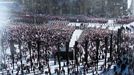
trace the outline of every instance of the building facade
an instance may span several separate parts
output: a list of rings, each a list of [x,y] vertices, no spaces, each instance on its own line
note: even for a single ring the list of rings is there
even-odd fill
[[[45,14],[58,15],[86,15],[100,17],[119,17],[125,15],[126,15],[127,5],[127,0],[18,0],[24,4],[26,8],[26,9],[35,13],[41,13]]]

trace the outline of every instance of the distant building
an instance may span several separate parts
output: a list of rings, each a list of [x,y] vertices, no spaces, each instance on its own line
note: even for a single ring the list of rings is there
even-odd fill
[[[26,10],[30,11],[31,12],[40,14],[41,13],[43,14],[58,15],[86,15],[100,17],[120,17],[126,15],[127,15],[127,0],[17,0],[21,3],[25,5]]]
[[[131,3],[129,11],[130,9],[130,15],[134,16],[134,0],[131,0]]]
[[[107,4],[106,7],[107,5],[106,12],[107,16],[110,17],[117,17],[126,16],[127,14],[127,0],[107,0]]]

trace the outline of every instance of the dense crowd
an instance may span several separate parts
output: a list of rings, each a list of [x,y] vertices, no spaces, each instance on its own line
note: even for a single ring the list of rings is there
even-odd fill
[[[37,64],[36,66],[38,66],[38,63],[37,65],[38,54],[39,56],[37,48],[38,42],[40,42],[40,47],[39,45],[40,51],[40,64],[41,62],[44,66],[46,63],[47,57],[46,54],[49,53],[48,55],[50,56],[50,54],[55,53],[57,51],[57,47],[58,43],[62,44],[60,45],[61,47],[65,45],[66,41],[69,41],[74,30],[74,27],[69,27],[64,24],[55,22],[57,23],[41,26],[28,25],[22,24],[18,25],[14,25],[6,26],[6,28],[7,29],[3,30],[1,39],[2,43],[2,47],[4,50],[8,50],[6,49],[10,48],[10,54],[7,54],[6,58],[9,59],[6,61],[5,59],[6,67],[10,70],[12,66],[13,69],[13,62],[12,64],[13,61],[16,66],[17,64],[19,69],[20,67],[20,63],[19,65],[21,59],[20,58],[20,48],[21,50],[22,54],[22,58],[24,57],[25,60],[23,62],[31,65],[28,65],[28,66]],[[32,64],[30,64],[29,58],[30,60],[32,57]],[[31,49],[31,53],[29,53],[29,46]],[[27,67],[27,65],[25,64],[24,63],[24,67]],[[19,48],[19,46],[20,46],[22,47]],[[53,56],[52,54],[51,58]],[[12,57],[13,55],[14,57]],[[44,57],[45,55],[46,57]],[[14,58],[14,62],[13,59]],[[12,59],[12,62],[11,61]]]
[[[102,66],[101,69],[105,70],[107,67],[107,71],[111,69],[109,68],[113,65],[111,64],[116,64],[116,66],[114,66],[114,68],[113,75],[115,74],[116,75],[133,75],[134,71],[133,67],[132,69],[133,64],[132,66],[133,60],[132,61],[133,57],[133,52],[134,44],[132,34],[127,34],[129,33],[124,34],[124,33],[121,34],[121,38],[120,39],[119,34],[118,32],[105,29],[93,28],[89,28],[85,30],[82,34],[79,40],[79,43],[84,47],[85,47],[84,44],[83,40],[89,40],[88,51],[87,50],[88,54],[88,62],[91,62],[96,61],[97,57],[98,57],[99,60],[105,59],[106,60]],[[96,55],[97,49],[96,44],[97,46],[96,39],[99,39],[100,41],[98,52]],[[120,45],[118,45],[119,43],[119,39],[120,41]],[[108,59],[105,58],[108,57]],[[92,65],[94,64],[89,64]]]
[[[116,23],[121,24],[128,24],[134,21],[134,17],[126,17],[122,18],[116,19]]]
[[[111,34],[116,32],[111,30],[106,29],[96,28],[88,28],[86,29],[85,29],[81,36],[79,40],[80,41],[84,40],[84,37],[88,38],[90,40],[95,40],[96,37],[100,37],[98,38],[102,39],[109,36]]]
[[[68,48],[66,46],[66,45],[70,40],[74,30],[75,30],[75,27],[69,26],[66,25],[70,22],[66,21],[58,21],[54,20],[56,21],[51,21],[50,23],[42,25],[38,25],[21,23],[17,23],[7,26],[6,27],[1,33],[2,35],[1,40],[2,44],[1,42],[2,49],[6,51],[7,50],[9,49],[10,53],[8,54],[5,53],[5,57],[3,62],[4,66],[4,69],[7,70],[7,74],[11,73],[13,69],[17,71],[16,75],[21,71],[24,71],[20,73],[30,73],[31,71],[36,72],[34,71],[38,70],[43,73],[45,67],[48,67],[48,71],[49,75],[51,73],[50,69],[49,60],[53,59],[56,64],[57,59],[59,62],[59,58],[57,54],[56,56],[56,51],[57,53],[60,48],[60,50]],[[85,29],[82,34],[78,41],[76,42],[74,48],[71,49],[76,52],[75,53],[75,58],[74,56],[75,62],[73,62],[69,60],[69,64],[70,66],[68,72],[70,75],[74,72],[81,73],[81,71],[85,73],[88,73],[91,69],[94,75],[94,71],[98,72],[97,71],[97,65],[99,60],[105,60],[101,68],[102,71],[109,71],[111,66],[117,64],[114,68],[114,71],[115,75],[121,74],[125,69],[128,66],[130,73],[134,73],[133,65],[133,57],[132,55],[134,43],[132,36],[129,36],[129,34],[125,34],[121,32],[112,31],[107,29],[95,28],[85,28]],[[79,71],[74,68],[81,66],[82,66],[84,67]],[[65,72],[63,66],[62,68],[62,72]],[[128,75],[133,75],[131,74],[125,73]],[[56,68],[55,71],[59,72]],[[121,68],[119,72],[118,69]]]
[[[51,20],[67,21],[74,22],[83,22],[90,23],[88,22],[93,23],[108,23],[108,19],[107,18],[103,18],[91,16],[79,15],[71,16],[67,16],[63,15],[65,16],[61,16],[47,15],[40,14],[38,15],[33,15],[35,14],[32,15],[28,14],[24,15],[24,14],[20,16],[13,20],[16,22],[20,22],[31,23],[43,24],[45,21],[45,23]],[[130,16],[131,17],[121,17],[116,19],[112,19],[114,20],[114,23],[121,24],[128,24],[134,21],[134,18]]]

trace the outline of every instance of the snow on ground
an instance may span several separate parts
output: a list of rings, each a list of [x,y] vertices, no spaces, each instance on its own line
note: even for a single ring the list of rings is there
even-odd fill
[[[82,23],[78,23],[72,22],[67,25],[69,26],[80,26],[81,24]]]
[[[116,31],[122,26],[109,26],[110,27],[107,29],[111,30]]]
[[[108,20],[108,24],[114,24],[114,20]]]
[[[98,28],[101,27],[101,24],[97,23],[89,23],[88,27],[94,27]]]
[[[132,22],[127,25],[133,25],[134,27],[134,22]]]
[[[122,25],[125,29],[127,27],[131,29],[132,31],[133,29],[132,30],[131,25],[134,26],[134,22],[132,22],[128,24],[122,24],[124,25],[120,24],[114,24],[114,20],[108,20],[108,23],[103,23],[105,24],[101,23],[88,23],[88,27],[87,25],[88,29],[90,27],[100,28],[104,29],[109,28],[107,29],[117,31]],[[78,27],[82,24],[80,23],[71,22],[67,25],[70,26],[78,26]]]
[[[118,24],[109,23],[105,24],[95,23],[88,23],[90,24],[86,27],[92,27],[105,29],[108,28],[110,30],[112,30],[117,31],[122,25]],[[127,27],[125,26],[130,27],[130,25],[129,25],[124,25],[122,26]]]
[[[73,33],[72,38],[71,36],[71,40],[69,44],[69,47],[73,47],[75,43],[75,41],[77,41],[82,33],[83,31],[84,30],[76,29]]]

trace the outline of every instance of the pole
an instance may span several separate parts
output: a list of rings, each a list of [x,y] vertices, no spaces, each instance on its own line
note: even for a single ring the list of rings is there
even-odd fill
[[[59,42],[57,47],[58,49],[58,59],[59,69],[60,72],[61,69],[60,57],[59,53],[60,55],[60,44]],[[60,75],[60,73],[59,71],[59,75]]]
[[[118,57],[119,59],[120,50],[120,46],[121,34],[121,29],[118,29],[117,36],[117,51]]]
[[[31,41],[28,42],[28,46],[30,57],[30,59],[31,69],[32,71],[32,62],[31,51]]]
[[[22,56],[21,47],[21,43],[22,45],[20,38],[18,43],[19,43],[20,57],[21,67],[21,74],[23,75],[23,71],[22,60]]]
[[[85,58],[86,66],[88,63],[88,50],[87,52],[88,46],[88,41],[86,39],[85,44]]]
[[[68,73],[69,75],[69,54],[68,56],[69,50],[69,42],[66,42],[66,60],[67,58],[66,62],[67,61]]]
[[[107,60],[106,62],[107,56],[108,44],[108,37],[105,37],[105,71],[106,69],[106,64]]]
[[[13,68],[14,70],[14,55],[15,51],[14,48],[15,50],[14,46],[14,42],[11,38],[11,40],[9,40],[10,45],[10,49],[12,57]]]
[[[4,65],[6,64],[5,58],[6,59],[5,55],[5,51],[3,43],[5,43],[3,41],[5,40],[1,39],[1,51],[2,49],[1,56],[1,64],[3,64],[2,61],[3,60],[5,64]],[[3,71],[3,67],[1,65],[2,69],[2,73]],[[2,54],[3,52],[3,56]]]
[[[97,64],[96,67],[97,65],[96,70],[97,75],[98,75],[98,70],[97,72],[98,68],[98,53],[100,42],[100,41],[97,37],[96,42],[96,51],[97,49],[96,54]]]
[[[37,47],[38,55],[38,65],[40,62],[40,42],[41,42],[39,38],[36,43],[37,43]],[[39,66],[40,66],[40,65],[39,64]]]
[[[88,42],[89,41],[85,40],[85,49],[84,47],[85,52],[85,56],[84,59],[85,57],[85,62],[86,62],[84,66],[84,75],[86,75],[86,72],[85,67],[88,63],[88,50],[87,52],[88,46]]]
[[[113,44],[113,34],[111,34],[110,39],[110,60],[112,60],[112,56]]]
[[[78,59],[77,59],[78,47],[77,48],[78,43],[79,42],[75,41],[75,47],[74,45],[75,55],[75,67],[77,67],[77,74],[78,72]]]

